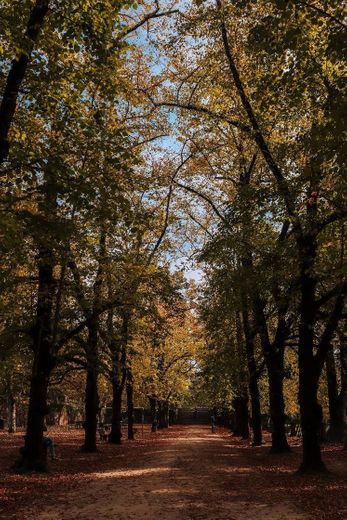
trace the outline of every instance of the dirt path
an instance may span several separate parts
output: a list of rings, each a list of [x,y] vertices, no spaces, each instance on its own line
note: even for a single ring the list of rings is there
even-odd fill
[[[207,427],[187,427],[175,430],[156,444],[152,444],[137,453],[136,458],[122,468],[92,473],[90,482],[81,483],[78,487],[64,495],[58,495],[55,504],[39,512],[27,511],[23,518],[45,520],[111,520],[150,520],[160,518],[164,520],[244,520],[245,518],[261,520],[309,520],[309,516],[297,510],[294,504],[285,499],[278,501],[281,491],[277,491],[277,502],[265,498],[257,481],[257,474],[252,475],[253,469],[242,449],[237,449],[230,446],[230,439],[225,435],[211,434]]]

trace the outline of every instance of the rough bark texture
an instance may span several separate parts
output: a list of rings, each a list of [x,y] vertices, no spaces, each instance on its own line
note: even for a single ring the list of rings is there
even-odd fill
[[[21,52],[18,57],[13,60],[11,66],[7,79],[0,107],[0,166],[6,159],[9,152],[9,143],[8,136],[15,112],[20,89],[29,63],[34,46],[37,41],[46,17],[48,10],[49,0],[37,0],[31,11],[25,35],[24,42],[20,47],[25,47],[25,51]]]

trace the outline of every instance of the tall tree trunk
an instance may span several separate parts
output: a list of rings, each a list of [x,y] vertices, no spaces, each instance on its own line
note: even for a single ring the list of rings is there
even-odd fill
[[[121,425],[122,418],[121,416],[122,402],[123,384],[122,384],[124,376],[123,366],[121,350],[121,346],[119,342],[114,340],[113,321],[113,312],[111,309],[108,316],[108,331],[110,342],[109,347],[112,358],[111,382],[112,386],[112,406],[111,429],[108,439],[109,442],[113,444],[120,444],[122,436]]]
[[[21,457],[15,464],[15,468],[21,471],[29,471],[33,470],[46,471],[46,456],[43,444],[44,420],[49,411],[47,403],[47,394],[50,375],[55,363],[52,348],[52,325],[53,301],[55,290],[55,282],[53,274],[53,255],[51,250],[40,248],[39,253],[39,280],[36,323],[33,329],[33,362],[30,386],[29,405],[25,443]]]
[[[284,365],[284,353],[283,348],[276,352],[272,349],[268,354],[266,362],[268,372],[269,386],[270,413],[272,424],[272,440],[271,453],[278,453],[289,452],[290,448],[287,441],[285,426],[285,405],[283,391]]]
[[[11,434],[16,433],[16,413],[17,405],[15,396],[14,396],[12,391],[11,391],[8,398],[8,433]]]
[[[330,441],[337,442],[342,441],[343,435],[343,410],[341,404],[341,400],[338,391],[338,386],[336,369],[333,349],[330,347],[326,359],[326,373],[328,392],[329,414],[329,428],[327,434],[327,439]]]
[[[165,415],[166,427],[169,427],[170,425],[170,404],[169,400],[166,400],[165,405]]]
[[[109,441],[113,444],[121,444],[122,434],[122,399],[124,387],[126,383],[126,364],[128,340],[129,314],[124,311],[122,318],[122,325],[120,333],[120,342],[115,342],[111,348],[112,356],[112,411],[111,432],[109,436]]]
[[[258,372],[255,358],[253,337],[251,331],[248,311],[245,299],[243,297],[242,308],[243,306],[242,315],[243,328],[244,334],[247,360],[247,364],[249,379],[249,391],[251,403],[251,425],[253,433],[253,446],[260,446],[262,443],[262,433],[261,416],[260,397],[258,385]]]
[[[133,376],[131,368],[127,368],[127,382],[126,386],[127,400],[127,406],[128,428],[128,440],[134,440],[134,413],[133,390]]]
[[[113,393],[112,410],[111,431],[109,437],[109,442],[115,444],[121,444],[122,433],[121,428],[121,423],[122,419],[121,415],[123,390],[126,383],[126,361],[128,337],[128,329],[129,317],[127,313],[124,313],[122,319],[121,337],[120,342],[116,342],[112,348],[113,353],[112,382]]]
[[[316,254],[316,243],[314,237],[306,236],[299,241],[301,266],[300,279],[301,293],[299,334],[299,399],[303,444],[303,460],[299,472],[318,472],[326,470],[322,460],[319,439],[322,421],[322,410],[317,398],[319,375],[314,357],[315,294],[317,282],[313,276],[314,261]]]
[[[158,424],[157,405],[157,400],[155,397],[149,396],[148,398],[150,403],[151,415],[151,430],[154,434],[157,430]]]
[[[245,439],[249,439],[249,425],[248,402],[248,394],[244,392],[243,393],[235,397],[233,401],[234,411],[234,419],[233,432],[235,436],[239,436]]]
[[[270,414],[272,425],[272,443],[270,453],[283,453],[291,451],[287,440],[285,426],[285,405],[283,391],[284,367],[284,339],[280,333],[275,335],[279,337],[273,341],[273,345],[270,341],[262,304],[257,296],[254,300],[254,312],[268,374]],[[279,321],[277,333],[284,328]]]
[[[85,436],[84,443],[81,449],[86,452],[97,452],[97,446],[96,442],[97,436],[97,420],[99,404],[98,389],[98,372],[95,366],[89,365],[86,378],[85,401],[85,421],[84,425],[85,431]]]
[[[303,460],[299,470],[301,472],[318,472],[326,470],[321,458],[320,439],[320,434],[322,423],[322,409],[317,400],[318,383],[315,370],[310,368],[306,364],[305,369],[301,368],[301,379],[299,383],[299,402],[300,406],[301,422],[303,441]],[[303,364],[302,358],[300,363]],[[305,377],[302,376],[303,372]]]
[[[121,414],[122,406],[122,402],[123,386],[119,380],[118,376],[114,376],[112,382],[112,388],[113,392],[112,401],[112,408],[111,431],[109,437],[109,442],[113,444],[121,444],[122,432],[121,426],[122,424],[122,412]]]
[[[97,435],[97,420],[99,412],[98,378],[99,372],[99,352],[98,347],[99,325],[99,316],[97,313],[99,309],[101,297],[101,292],[104,279],[104,269],[106,258],[106,235],[103,225],[100,231],[98,268],[93,288],[93,294],[92,313],[89,320],[88,327],[88,340],[86,348],[87,372],[85,398],[85,439],[82,447],[83,451],[90,452],[97,452],[97,447],[96,443]]]
[[[98,380],[98,365],[99,361],[98,356],[98,318],[91,320],[88,329],[88,341],[86,349],[87,367],[85,394],[85,420],[84,424],[85,434],[84,443],[81,449],[86,452],[97,452],[97,446],[96,442],[97,438],[97,420],[99,409]]]
[[[167,405],[165,401],[158,400],[158,429],[168,428],[167,413]]]
[[[37,41],[46,16],[48,12],[49,0],[36,0],[35,4],[31,10],[25,34],[24,43],[17,46],[20,48],[26,48],[12,62],[10,70],[7,79],[0,107],[0,165],[6,160],[9,150],[9,143],[8,136],[15,112],[19,93],[31,56],[34,46]]]
[[[248,406],[249,400],[247,378],[247,370],[245,365],[247,354],[244,347],[244,337],[242,331],[241,314],[237,311],[235,314],[236,336],[236,354],[238,361],[238,394],[234,400],[235,418],[235,429],[236,427],[235,435],[238,435],[245,439],[249,437],[249,419]],[[216,413],[214,415],[216,418]]]
[[[342,330],[339,336],[340,338],[340,349],[341,371],[341,389],[339,398],[341,403],[343,424],[343,446],[346,451],[347,449],[347,320],[345,320]]]

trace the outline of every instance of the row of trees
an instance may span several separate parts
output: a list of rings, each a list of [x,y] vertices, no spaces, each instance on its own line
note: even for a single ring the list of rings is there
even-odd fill
[[[170,273],[170,260],[178,236],[185,256],[190,240],[207,275],[200,316],[205,325],[206,344],[210,345],[209,371],[240,397],[236,406],[244,407],[249,391],[255,444],[261,443],[259,375],[264,364],[268,375],[269,405],[273,425],[272,451],[287,451],[283,389],[287,346],[298,352],[299,403],[303,436],[303,471],[323,470],[318,435],[323,415],[317,397],[320,378],[325,364],[340,426],[346,408],[345,257],[346,178],[343,174],[342,102],[342,38],[345,26],[338,3],[269,0],[200,2],[178,7],[150,2],[27,0],[19,14],[16,4],[9,0],[1,4],[0,136],[2,265],[1,295],[3,359],[8,364],[31,366],[27,436],[18,469],[39,469],[45,466],[42,439],[49,385],[54,375],[78,368],[86,372],[85,411],[85,450],[95,450],[98,407],[98,382],[101,372],[111,382],[113,399],[112,442],[120,442],[121,399],[125,386],[131,410],[133,386],[139,385],[151,398],[154,411],[159,398],[162,418],[166,402],[188,386],[186,377],[194,367],[192,344],[197,344],[195,302],[190,313],[185,308],[181,282]],[[341,381],[333,374],[337,354],[341,360]],[[134,378],[136,362],[147,375]]]
[[[272,451],[281,452],[289,450],[285,432],[285,404],[283,396],[284,362],[287,345],[298,353],[298,396],[303,438],[303,454],[302,471],[324,471],[319,442],[322,414],[317,394],[323,369],[327,366],[331,407],[332,428],[341,432],[346,421],[346,264],[345,259],[346,177],[343,171],[344,162],[342,109],[343,91],[341,39],[346,29],[341,8],[336,2],[314,4],[297,1],[283,2],[278,0],[241,2],[216,0],[216,2],[196,2],[185,12],[183,21],[174,28],[169,41],[163,36],[159,44],[170,55],[170,70],[163,73],[161,90],[155,84],[146,93],[155,107],[175,112],[177,129],[189,159],[176,185],[209,208],[215,219],[208,218],[200,208],[192,216],[208,238],[199,255],[207,277],[203,315],[207,325],[208,341],[216,351],[218,370],[223,370],[220,348],[232,350],[240,381],[239,396],[246,400],[247,388],[241,384],[247,370],[255,444],[261,443],[259,386],[259,368],[264,360],[268,377],[270,412],[273,426]],[[337,360],[342,370],[338,385],[335,367]]]
[[[85,398],[85,451],[95,451],[99,407],[98,382],[101,376],[110,382],[112,390],[112,426],[110,442],[120,443],[122,397],[126,387],[130,413],[132,408],[134,379],[132,359],[138,357],[140,327],[145,327],[142,341],[153,366],[147,368],[147,377],[160,380],[147,384],[150,397],[165,402],[176,392],[167,378],[171,367],[190,357],[182,345],[165,347],[172,329],[179,329],[186,318],[182,294],[182,281],[170,273],[169,264],[165,256],[170,247],[170,239],[166,235],[170,215],[172,192],[171,177],[175,172],[174,162],[150,146],[167,130],[161,114],[155,115],[141,92],[150,75],[150,60],[145,60],[143,48],[126,40],[150,20],[173,14],[172,10],[162,11],[157,4],[140,6],[137,13],[130,2],[99,1],[92,6],[83,1],[53,2],[39,0],[26,2],[19,15],[14,2],[4,2],[1,7],[2,33],[2,73],[1,129],[2,225],[3,245],[1,294],[3,359],[9,364],[4,369],[4,377],[12,388],[16,383],[10,364],[25,378],[26,371],[19,368],[18,362],[31,370],[26,437],[21,459],[15,464],[19,470],[44,469],[46,464],[42,441],[45,417],[49,410],[47,400],[50,384],[63,379],[70,370],[82,370],[86,375]]]

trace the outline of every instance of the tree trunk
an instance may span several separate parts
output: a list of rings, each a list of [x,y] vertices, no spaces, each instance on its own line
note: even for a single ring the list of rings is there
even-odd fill
[[[121,412],[122,406],[122,402],[123,386],[117,381],[113,381],[113,391],[112,410],[111,431],[109,437],[109,442],[113,444],[121,444],[122,432],[121,426],[122,424],[122,416]]]
[[[327,434],[327,440],[334,442],[340,442],[343,438],[343,410],[341,400],[338,391],[338,386],[335,362],[333,349],[330,348],[327,355],[326,362],[326,372],[328,391],[329,413],[329,428]]]
[[[166,427],[169,427],[170,425],[170,404],[168,400],[165,403],[165,415]]]
[[[17,408],[16,404],[16,400],[12,392],[11,392],[8,399],[8,433],[11,434],[16,433],[16,408]]]
[[[244,394],[235,397],[233,401],[234,411],[234,421],[233,432],[235,436],[239,436],[245,439],[249,439],[249,425],[248,402],[248,395]]]
[[[126,381],[126,358],[127,354],[128,332],[129,315],[124,313],[123,317],[120,343],[114,344],[111,350],[113,358],[112,377],[113,400],[112,401],[112,412],[111,431],[109,437],[109,442],[115,444],[121,444],[122,433],[121,428],[122,420],[122,416],[121,412],[122,408],[122,400],[123,392]]]
[[[88,341],[86,349],[86,355],[88,368],[87,369],[85,396],[85,420],[84,424],[85,432],[85,438],[82,450],[86,452],[97,452],[97,446],[96,442],[97,436],[97,419],[99,411],[98,378],[98,374],[99,370],[98,365],[98,317],[90,321],[88,328]]]
[[[317,397],[319,375],[314,357],[314,334],[315,312],[315,294],[317,282],[312,274],[316,252],[316,245],[314,237],[304,236],[299,243],[301,265],[300,272],[300,285],[301,291],[299,337],[299,401],[303,442],[303,460],[298,472],[306,473],[327,471],[322,460],[319,439],[322,421],[322,409],[318,402]]]
[[[16,108],[17,101],[21,85],[23,81],[31,56],[33,49],[41,30],[46,16],[48,12],[49,0],[37,0],[31,11],[25,35],[25,41],[24,45],[19,43],[18,47],[25,47],[25,51],[21,52],[18,57],[13,60],[11,66],[7,79],[0,107],[0,165],[6,160],[9,150],[9,143],[8,136]]]
[[[287,441],[285,426],[285,422],[286,418],[285,413],[285,405],[283,393],[284,363],[284,353],[283,349],[279,349],[277,352],[272,348],[267,357],[266,362],[268,372],[269,388],[270,413],[272,425],[272,445],[270,451],[272,453],[280,453],[289,452],[290,448]]]
[[[271,344],[264,314],[262,303],[258,297],[253,300],[254,312],[263,352],[268,373],[270,413],[272,425],[272,445],[269,453],[283,453],[291,451],[286,437],[285,424],[285,405],[283,393],[284,365],[284,321],[279,319],[276,334],[276,338]]]
[[[112,386],[113,397],[112,400],[112,408],[111,431],[109,437],[109,442],[113,444],[121,444],[122,432],[122,398],[125,381],[124,360],[125,353],[116,350],[113,354],[113,363]]]
[[[162,401],[158,401],[158,429],[168,428],[167,413],[167,407],[166,402]]]
[[[157,408],[157,399],[154,397],[149,397],[150,406],[151,412],[152,423],[151,430],[153,433],[157,432],[158,423]]]
[[[343,424],[343,446],[346,451],[347,449],[347,321],[346,319],[340,335],[340,349],[341,371],[341,389],[339,398],[341,403]]]
[[[134,440],[134,414],[133,391],[133,377],[132,372],[129,367],[127,370],[127,383],[126,387],[127,399],[127,405],[128,427],[128,440]]]
[[[246,307],[246,303],[243,299],[243,305],[242,318],[245,341],[248,373],[249,377],[249,391],[251,403],[251,425],[253,433],[253,446],[260,446],[262,443],[262,434],[261,415],[260,398],[258,384],[258,372],[255,359],[253,338],[251,332],[248,311]]]
[[[85,436],[84,443],[81,449],[86,452],[97,452],[97,446],[96,442],[97,436],[97,420],[99,404],[98,389],[98,373],[94,366],[90,366],[87,371],[85,395],[85,421],[84,425],[85,431]]]
[[[321,457],[320,440],[320,434],[322,423],[322,409],[317,400],[318,383],[314,371],[307,369],[305,372],[305,379],[302,378],[299,384],[299,402],[300,406],[301,422],[303,441],[303,460],[298,472],[304,473],[327,471]]]
[[[99,413],[98,374],[99,376],[99,352],[98,347],[99,325],[99,316],[97,312],[99,309],[101,297],[101,292],[104,279],[104,266],[106,258],[106,234],[103,224],[100,231],[98,268],[93,287],[93,292],[92,313],[89,320],[88,329],[88,342],[85,350],[87,363],[87,371],[85,401],[85,440],[81,450],[88,452],[97,452],[97,447],[96,441],[97,437],[97,421]]]
[[[43,445],[44,420],[49,411],[47,403],[47,394],[50,375],[55,363],[52,348],[52,321],[53,301],[55,289],[55,282],[53,274],[53,256],[51,251],[40,247],[39,256],[39,280],[36,323],[32,330],[33,340],[33,362],[30,389],[27,427],[24,447],[21,451],[21,457],[14,465],[15,469],[21,472],[36,470],[41,471],[46,471],[46,456]]]

